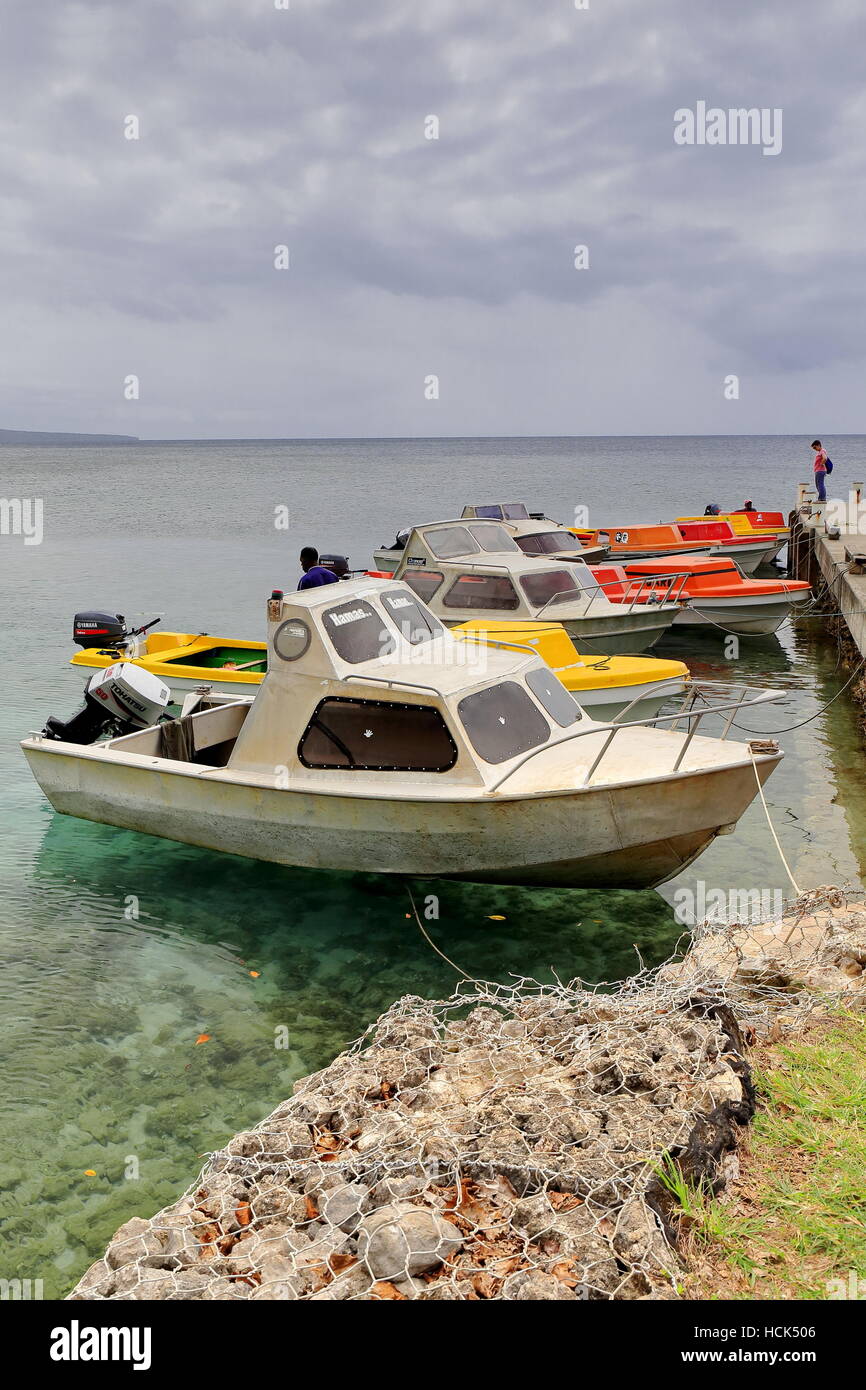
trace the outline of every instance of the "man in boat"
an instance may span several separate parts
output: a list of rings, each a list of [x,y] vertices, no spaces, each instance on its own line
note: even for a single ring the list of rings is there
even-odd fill
[[[338,577],[331,570],[319,565],[319,552],[314,547],[304,547],[300,553],[300,564],[304,572],[298,585],[298,589],[302,590],[327,584],[338,582]]]

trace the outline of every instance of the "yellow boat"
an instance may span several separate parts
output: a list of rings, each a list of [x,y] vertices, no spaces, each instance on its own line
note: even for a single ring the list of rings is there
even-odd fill
[[[689,669],[680,661],[624,656],[580,655],[560,623],[473,620],[450,629],[455,637],[511,649],[530,649],[547,662],[592,718],[606,723],[628,708],[628,718],[652,718],[667,700],[688,689]],[[84,679],[119,660],[130,661],[160,677],[178,700],[205,685],[217,693],[254,694],[267,669],[266,643],[220,638],[213,635],[165,632],[130,634],[109,647],[89,646],[72,656],[70,664],[79,670]]]
[[[686,691],[691,678],[687,666],[680,661],[646,657],[580,654],[563,626],[557,623],[473,620],[450,629],[454,636],[469,641],[481,641],[504,648],[529,649],[538,653],[574,695],[590,717],[601,722],[609,722],[627,709],[629,719],[645,719],[655,717],[667,700]]]

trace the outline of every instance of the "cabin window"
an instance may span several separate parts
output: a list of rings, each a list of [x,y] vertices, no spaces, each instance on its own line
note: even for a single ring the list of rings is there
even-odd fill
[[[338,655],[353,665],[387,655],[395,650],[396,644],[392,633],[388,630],[381,617],[371,605],[363,600],[357,599],[326,609],[323,615],[324,627]]]
[[[381,771],[445,772],[455,765],[457,757],[457,747],[440,712],[432,706],[329,696],[318,705],[299,743],[297,756],[306,768]]]
[[[513,611],[519,607],[519,598],[510,579],[506,575],[488,574],[461,574],[454,582],[444,597],[444,605],[449,608],[467,610],[477,609],[503,611]]]
[[[550,669],[540,667],[527,673],[525,678],[527,685],[551,717],[563,728],[568,727],[582,718],[582,710],[574,697]]]
[[[484,550],[494,552],[506,550],[517,551],[518,547],[512,537],[503,527],[490,523],[482,523],[478,524],[470,524],[468,528],[473,537]]]
[[[405,640],[414,645],[429,641],[443,634],[444,629],[439,621],[425,608],[420,605],[413,594],[408,594],[402,589],[389,589],[381,595],[382,604],[394,621]]]
[[[443,573],[431,570],[418,568],[419,569],[407,569],[401,578],[423,602],[428,603],[442,584],[444,579]]]
[[[465,697],[458,703],[458,712],[474,749],[488,763],[499,764],[547,742],[550,734],[549,725],[524,688],[515,681],[505,681]]]
[[[576,537],[569,533],[553,532],[526,535],[517,538],[517,545],[524,554],[556,554],[568,550],[579,550],[579,543]]]
[[[504,504],[502,509],[505,519],[515,521],[529,520],[529,514],[524,504]]]
[[[476,507],[473,509],[475,517],[479,518],[499,521],[503,519],[503,514],[502,507],[498,505],[485,505]]]
[[[535,607],[540,608],[552,602],[574,601],[577,596],[576,592],[580,587],[578,577],[570,571],[543,571],[521,577],[520,584],[529,602]]]
[[[424,539],[435,557],[443,559],[453,558],[478,553],[482,547],[473,539],[466,526],[456,525],[424,532]]]

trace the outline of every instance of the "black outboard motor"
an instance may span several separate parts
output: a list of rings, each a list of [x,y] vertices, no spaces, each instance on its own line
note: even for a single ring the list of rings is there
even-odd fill
[[[348,557],[331,554],[320,554],[318,562],[319,565],[335,574],[340,580],[349,577],[349,564]]]
[[[83,649],[102,648],[116,649],[123,646],[130,634],[127,629],[124,616],[119,614],[111,614],[95,610],[76,613],[73,620],[73,641]]]

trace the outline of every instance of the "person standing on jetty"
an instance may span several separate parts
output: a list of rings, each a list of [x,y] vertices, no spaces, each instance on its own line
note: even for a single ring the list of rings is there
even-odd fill
[[[832,464],[820,440],[816,439],[812,442],[811,447],[815,452],[814,468],[815,482],[819,502],[826,503],[826,491],[825,484],[827,475],[832,469]]]
[[[300,563],[304,572],[297,588],[302,590],[327,584],[338,581],[338,577],[330,570],[318,565],[319,553],[314,547],[304,547],[300,553]]]

